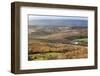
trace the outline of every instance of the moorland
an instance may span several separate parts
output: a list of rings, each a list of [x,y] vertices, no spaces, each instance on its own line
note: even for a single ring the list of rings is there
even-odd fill
[[[28,59],[29,61],[34,60],[51,60],[56,59],[54,60],[59,59],[76,59],[87,58],[88,51],[87,50],[88,43],[87,26],[43,26],[29,25],[28,28]]]

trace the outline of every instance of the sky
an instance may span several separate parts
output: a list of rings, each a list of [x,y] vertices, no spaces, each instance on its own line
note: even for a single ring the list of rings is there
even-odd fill
[[[53,26],[70,26],[68,25],[73,26],[87,26],[88,22],[88,17],[72,16],[51,16],[37,15],[29,15],[28,18],[28,25],[39,26],[50,26],[48,25]]]

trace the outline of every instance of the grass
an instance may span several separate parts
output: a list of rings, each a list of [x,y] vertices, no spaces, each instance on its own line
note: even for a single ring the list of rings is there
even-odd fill
[[[83,38],[81,39],[76,39],[76,41],[83,42],[88,42],[88,39],[87,38]]]
[[[51,60],[55,59],[53,60],[60,59],[74,59],[87,58],[88,56],[87,41],[88,43],[87,36],[83,36],[79,35],[77,36],[73,36],[67,37],[63,39],[59,40],[51,39],[51,40],[47,38],[48,39],[46,39],[30,38],[28,44],[29,42],[28,47],[28,59],[29,61],[34,60]],[[68,43],[63,43],[67,41],[67,40],[72,41],[79,42],[79,44],[77,45],[72,44]],[[63,41],[64,40],[66,41]]]
[[[88,38],[85,34],[85,36],[83,35],[79,35],[77,36],[73,36],[65,38],[71,40],[77,39],[81,39]]]
[[[74,59],[83,58],[87,58],[87,48],[83,49],[83,48],[79,50],[75,50],[66,52],[53,52],[41,53],[33,54],[29,54],[28,60],[29,58],[30,62],[32,60],[51,60],[56,59],[54,60],[59,59]]]
[[[29,58],[31,58],[31,60],[48,60],[55,59],[59,56],[58,55],[62,54],[60,53],[52,52],[54,53],[49,52],[47,53],[43,53],[33,54],[29,55]]]
[[[87,58],[87,46],[76,45],[68,44],[56,43],[58,44],[54,43],[42,42],[40,42],[37,40],[38,41],[34,40],[32,41],[34,42],[29,44],[29,48],[28,55],[29,53],[28,58],[29,61],[34,60],[46,60],[61,59],[72,59],[83,58]]]

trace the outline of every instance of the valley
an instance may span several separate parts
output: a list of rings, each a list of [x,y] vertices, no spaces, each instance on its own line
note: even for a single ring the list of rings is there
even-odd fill
[[[29,61],[34,60],[51,60],[56,59],[54,60],[59,59],[74,59],[87,58],[88,56],[88,49],[87,51],[88,45],[88,38],[87,31],[88,31],[86,26],[43,26],[29,25],[28,28],[28,59]]]

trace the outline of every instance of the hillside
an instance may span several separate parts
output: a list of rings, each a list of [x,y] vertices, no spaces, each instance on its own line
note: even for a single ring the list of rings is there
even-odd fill
[[[69,59],[83,58],[87,58],[87,37],[88,39],[87,32],[87,27],[83,26],[29,26],[28,29],[29,27],[28,40],[28,44],[29,48],[28,46],[29,52],[28,50],[29,56],[29,60],[42,60],[57,59],[67,59],[71,58]]]

